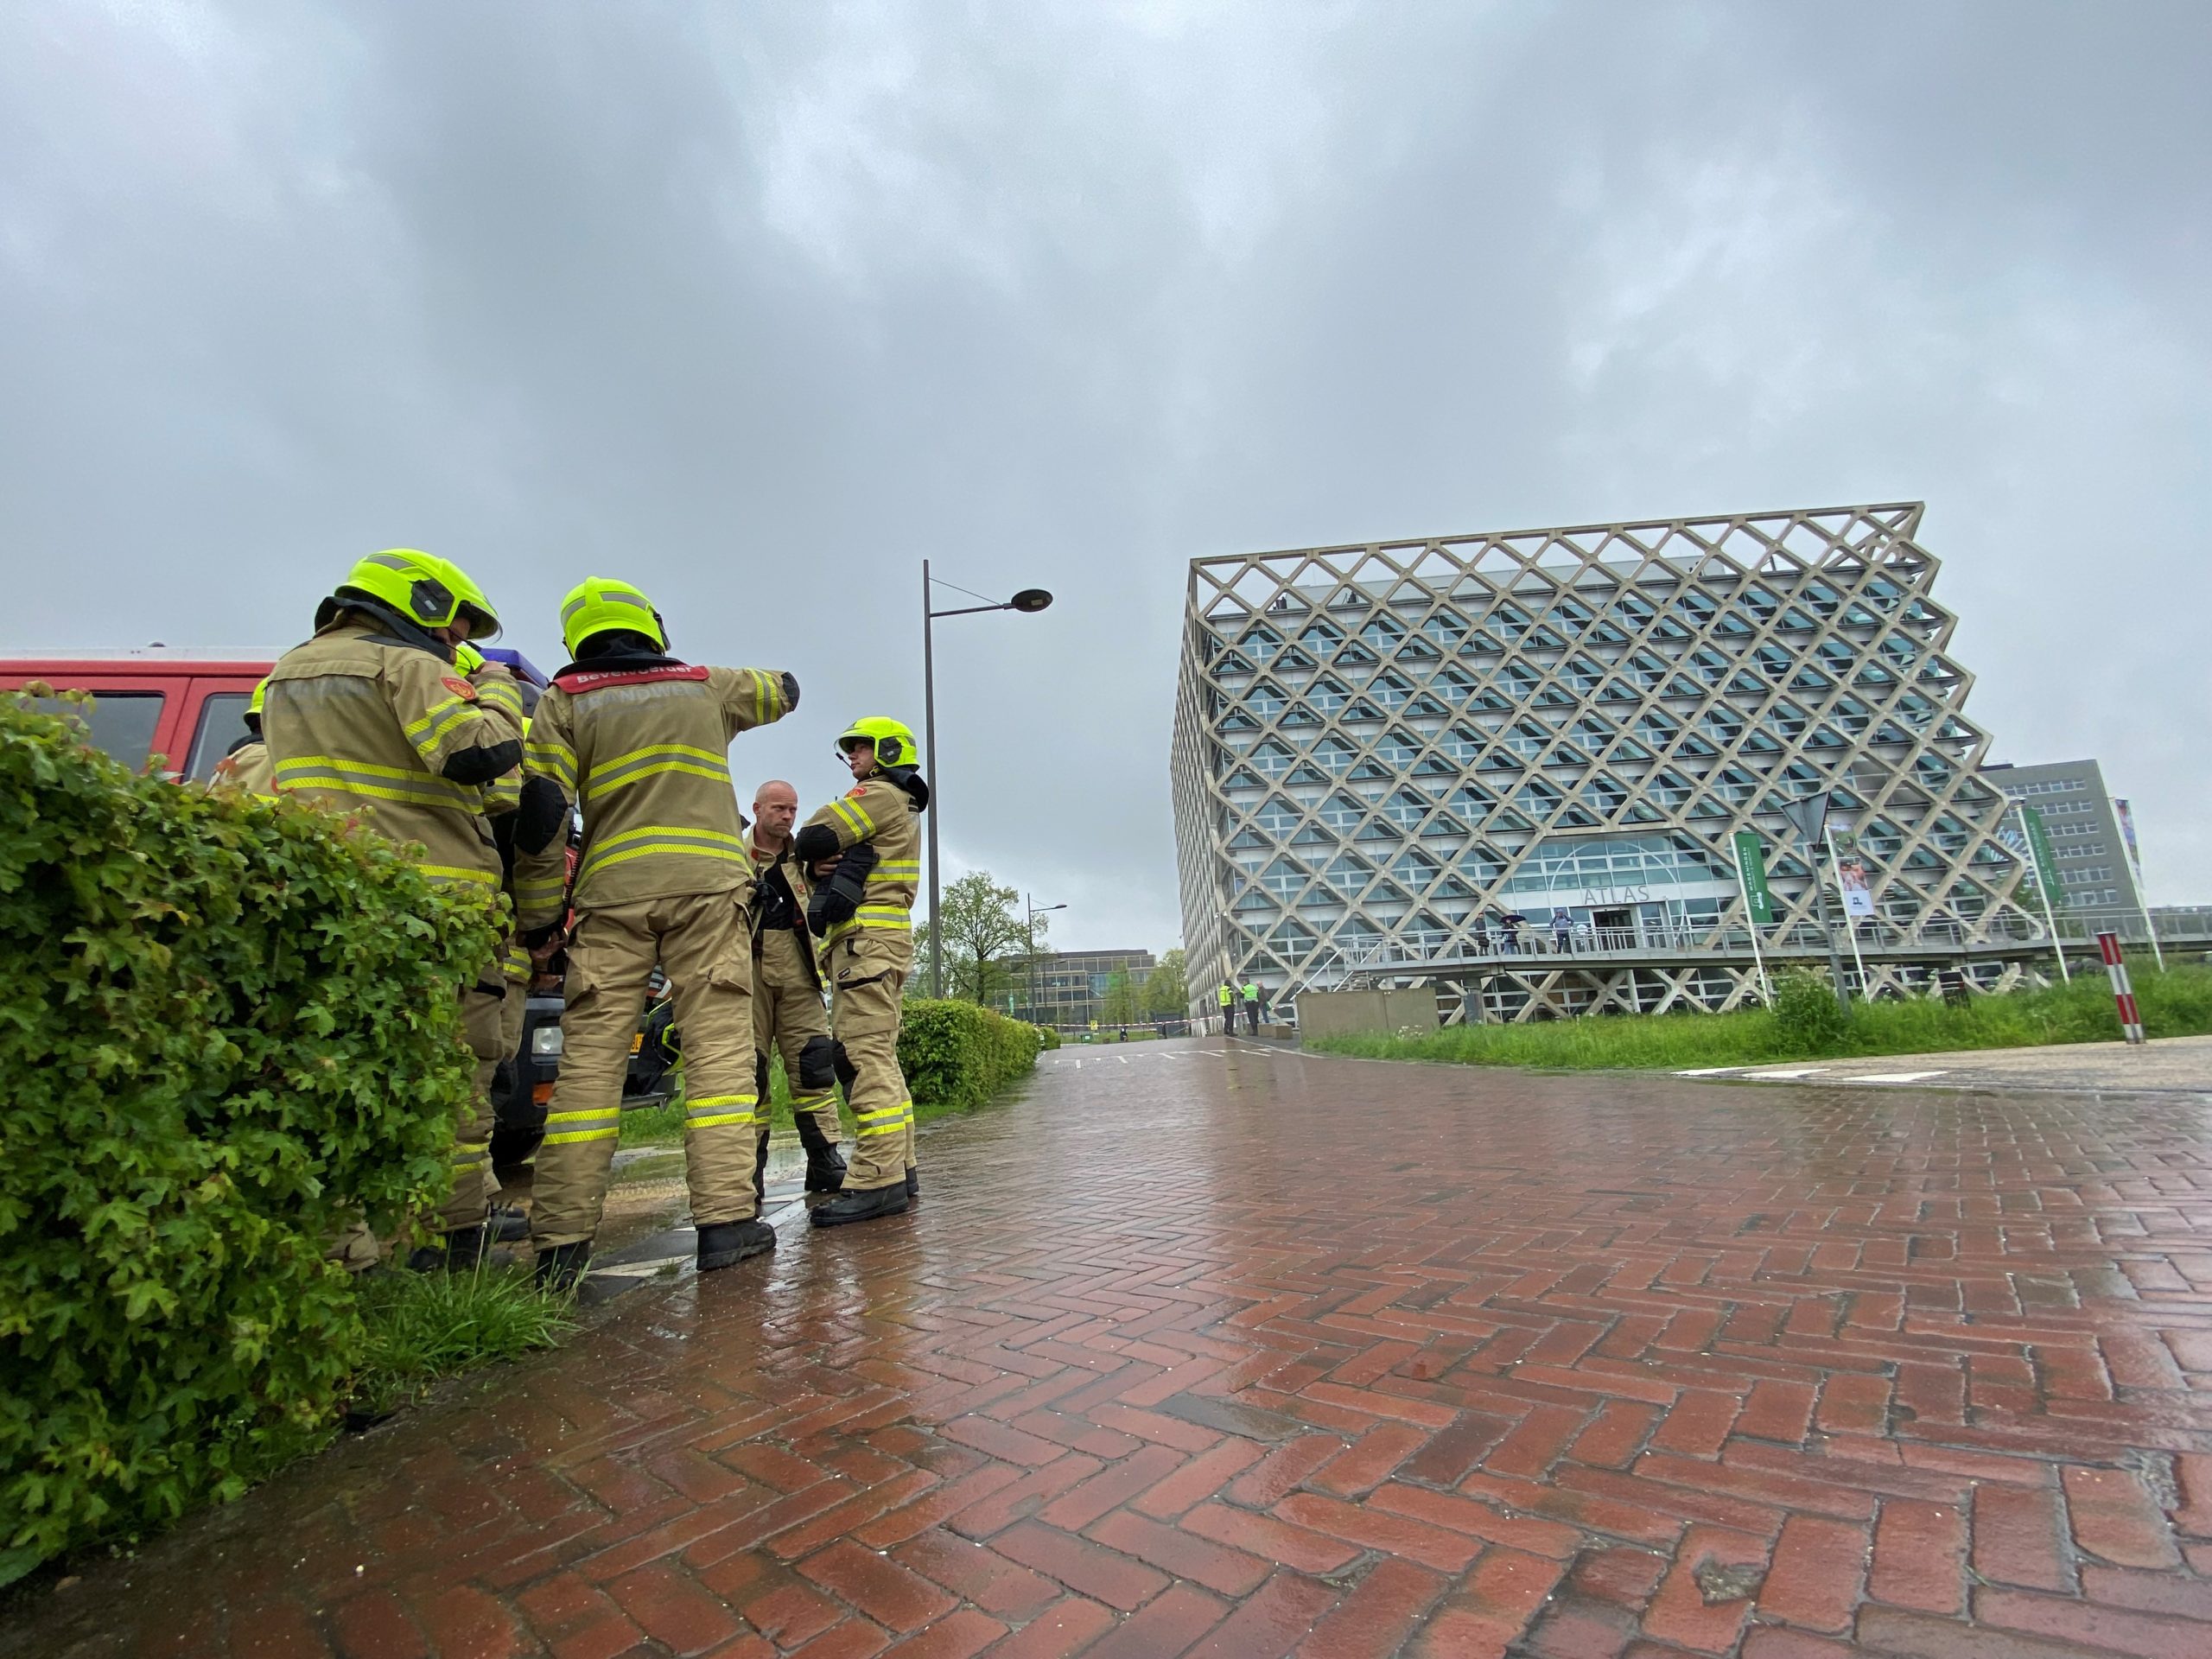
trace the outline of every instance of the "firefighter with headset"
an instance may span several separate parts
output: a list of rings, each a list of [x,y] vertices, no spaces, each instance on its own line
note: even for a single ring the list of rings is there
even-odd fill
[[[316,610],[315,637],[284,654],[269,674],[262,718],[276,791],[336,805],[397,842],[420,843],[417,868],[433,881],[490,893],[500,887],[503,865],[482,806],[485,788],[514,770],[523,753],[519,723],[499,702],[487,702],[454,662],[455,649],[467,639],[495,637],[500,624],[480,590],[450,563],[416,550],[391,549],[365,556]],[[464,1033],[477,1060],[474,1109],[455,1132],[452,1192],[438,1214],[439,1243],[417,1247],[408,1265],[419,1269],[474,1265],[486,1247],[489,1121],[488,1087],[497,1061],[503,990],[493,959],[458,987]]]
[[[243,718],[248,733],[233,743],[214,768],[211,784],[268,797],[275,796],[271,764],[263,731],[263,719],[268,681],[265,677],[254,687]]]
[[[872,716],[855,721],[836,741],[855,787],[813,815],[793,839],[793,854],[814,882],[807,910],[832,998],[830,1040],[815,1039],[817,1058],[826,1050],[855,1120],[855,1149],[839,1195],[810,1212],[815,1225],[835,1226],[904,1212],[918,1192],[912,1105],[897,1057],[901,991],[913,959],[912,910],[920,874],[918,817],[930,801],[912,731],[898,721]]]
[[[617,1140],[626,1064],[656,963],[670,980],[685,1064],[685,1154],[700,1270],[715,1270],[773,1248],[775,1232],[757,1217],[753,1178],[761,1103],[754,1073],[749,898],[754,878],[729,777],[728,747],[739,733],[784,718],[799,702],[797,681],[785,671],[692,665],[669,655],[666,626],[644,592],[626,583],[594,576],[570,590],[560,612],[570,664],[556,676],[533,713],[515,839],[524,944],[540,950],[557,936],[563,919],[567,827],[573,804],[582,811],[582,842],[574,885],[562,1057],[533,1179],[532,1235],[540,1284],[562,1289],[582,1275],[601,1214]]]

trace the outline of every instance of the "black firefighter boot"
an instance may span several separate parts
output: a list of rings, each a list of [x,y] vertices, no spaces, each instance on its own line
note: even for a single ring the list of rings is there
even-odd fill
[[[807,1193],[836,1192],[842,1188],[848,1167],[835,1141],[827,1138],[812,1112],[794,1113],[795,1123],[807,1159],[804,1189]]]
[[[848,1189],[810,1211],[813,1225],[825,1227],[856,1223],[906,1212],[911,1202],[904,1180],[898,1180],[880,1187],[861,1191]]]
[[[591,1241],[582,1241],[542,1248],[536,1253],[535,1281],[540,1291],[563,1294],[575,1288],[585,1275],[591,1250]]]
[[[417,1247],[410,1254],[406,1263],[409,1270],[418,1273],[474,1271],[484,1262],[490,1244],[486,1227],[481,1224],[450,1229],[435,1244]]]
[[[778,1240],[774,1229],[756,1217],[741,1221],[701,1226],[697,1231],[697,1270],[703,1273],[729,1267],[747,1258],[774,1249]]]
[[[905,1191],[910,1201],[918,1199],[919,1192],[918,1169],[915,1166],[909,1166],[905,1170],[904,1179]]]

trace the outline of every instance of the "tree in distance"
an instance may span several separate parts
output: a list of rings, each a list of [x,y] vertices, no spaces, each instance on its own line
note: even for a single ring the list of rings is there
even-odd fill
[[[988,872],[975,872],[959,878],[943,891],[940,911],[944,985],[948,996],[1002,1009],[1007,992],[1016,988],[1031,938],[1018,890],[997,885]],[[928,961],[940,944],[925,924],[918,930],[917,971],[909,985],[926,986]],[[1041,951],[1049,920],[1040,913],[1035,919],[1035,937]]]

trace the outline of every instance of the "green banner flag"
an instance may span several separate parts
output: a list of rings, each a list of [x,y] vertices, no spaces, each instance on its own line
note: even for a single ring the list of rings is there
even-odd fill
[[[1768,886],[1761,840],[1755,831],[1740,830],[1734,833],[1733,841],[1740,881],[1751,921],[1757,925],[1770,925],[1775,920],[1773,906]]]
[[[2056,859],[2040,809],[2021,803],[2020,811],[2032,858],[2031,872],[2039,893],[2053,910],[2063,907],[2064,902],[2057,882]]]

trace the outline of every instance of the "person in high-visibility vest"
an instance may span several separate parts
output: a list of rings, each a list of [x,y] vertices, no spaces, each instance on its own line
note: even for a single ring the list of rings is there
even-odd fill
[[[1243,988],[1243,996],[1249,1034],[1256,1036],[1258,1031],[1262,995],[1260,988],[1255,982],[1247,982]]]
[[[582,1275],[601,1216],[619,1132],[625,1073],[656,963],[670,980],[684,1060],[684,1146],[699,1270],[717,1270],[774,1247],[775,1231],[758,1218],[753,1181],[760,1097],[755,1079],[749,893],[755,880],[728,768],[728,747],[739,733],[783,719],[799,702],[796,679],[779,671],[690,665],[669,655],[667,628],[645,594],[626,582],[591,577],[568,594],[560,613],[571,664],[554,677],[531,718],[517,829],[515,881],[524,945],[539,951],[558,937],[563,917],[571,804],[582,813],[582,839],[574,884],[561,1064],[537,1161],[531,1220],[540,1284],[564,1289]]]
[[[1224,1035],[1234,1034],[1235,1019],[1233,1006],[1236,995],[1232,982],[1225,979],[1217,988],[1217,996]]]

